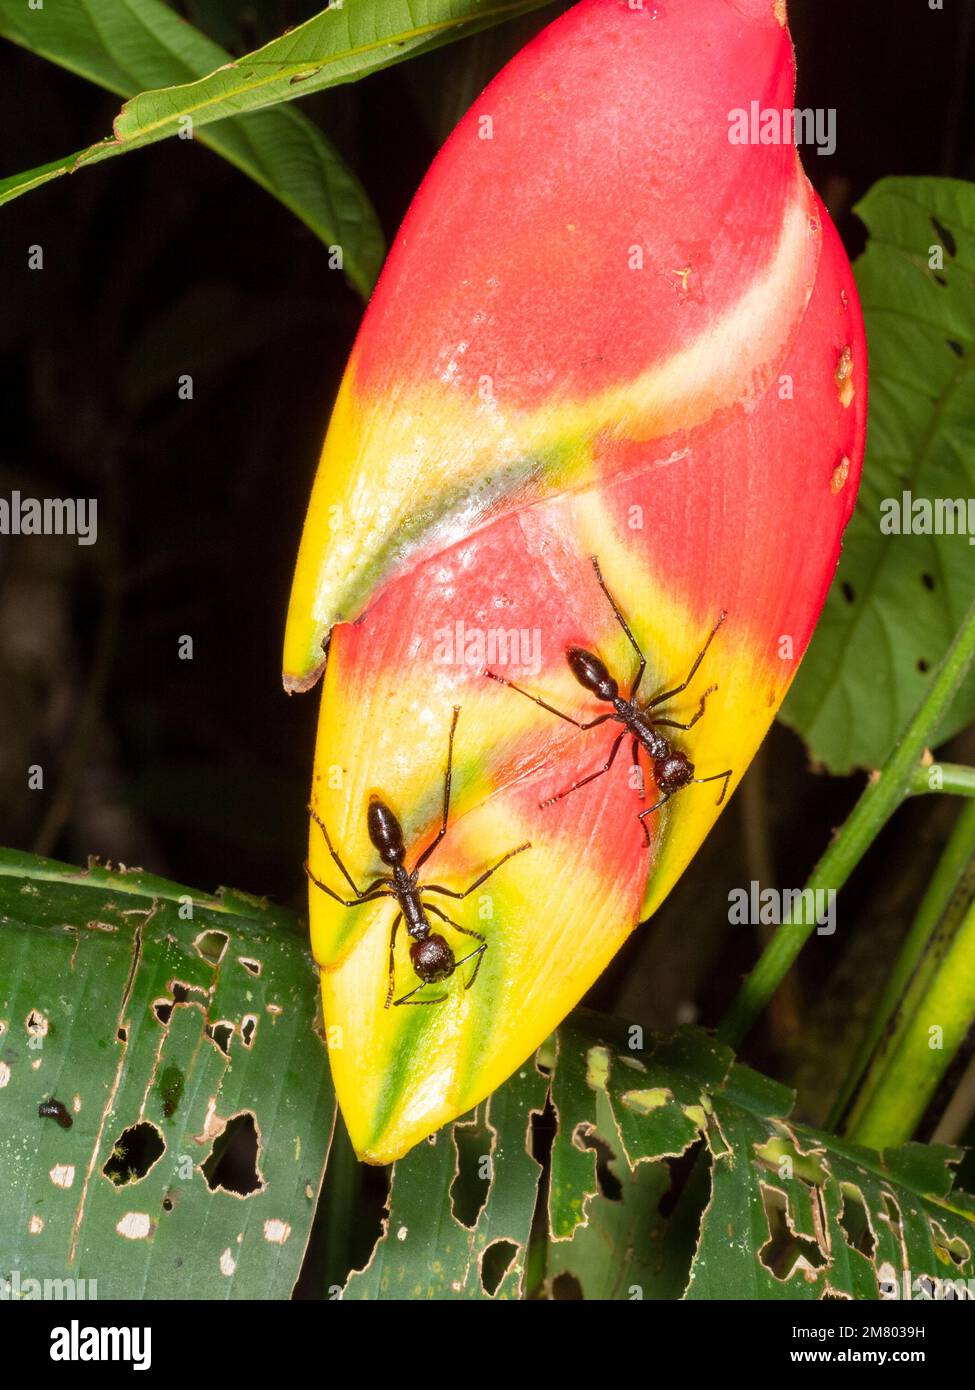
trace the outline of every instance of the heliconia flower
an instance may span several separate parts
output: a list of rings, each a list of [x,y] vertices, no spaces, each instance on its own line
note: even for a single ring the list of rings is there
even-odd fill
[[[377,796],[399,817],[409,868],[440,827],[450,729],[455,720],[449,828],[420,870],[421,881],[461,892],[510,851],[529,843],[462,900],[431,892],[425,899],[458,926],[430,917],[457,959],[488,943],[448,979],[395,1003],[418,985],[405,928],[397,932],[393,1005],[387,1008],[390,935],[398,904],[387,897],[347,908],[310,884],[311,925],[337,1093],[358,1154],[385,1163],[482,1099],[530,1056],[674,884],[718,815],[722,780],[689,785],[641,821],[661,795],[645,752],[638,775],[627,736],[612,769],[547,807],[540,804],[605,765],[621,726],[609,721],[584,731],[485,673],[491,672],[584,724],[609,709],[579,683],[566,659],[573,646],[597,654],[627,695],[639,664],[591,559],[646,657],[641,699],[681,685],[713,632],[693,681],[655,713],[686,724],[706,705],[691,730],[658,727],[707,779],[730,770],[730,794],[764,736],[802,658],[831,579],[858,485],[865,425],[866,351],[856,292],[843,248],[790,143],[739,143],[742,111],[792,111],[795,68],[782,0],[583,0],[530,43],[489,86],[443,147],[409,210],[365,318],[336,401],[303,535],[286,634],[285,686],[307,690],[326,669],[311,803],[358,890],[386,872],[367,830],[367,808]],[[311,823],[310,872],[345,900],[354,894],[315,822]]]

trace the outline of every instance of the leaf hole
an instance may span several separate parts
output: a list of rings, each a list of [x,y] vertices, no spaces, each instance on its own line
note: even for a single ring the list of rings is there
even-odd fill
[[[216,930],[210,930],[199,934],[193,943],[199,955],[210,964],[215,967],[220,964],[229,942],[229,937],[226,933]]]
[[[481,1281],[484,1291],[490,1296],[494,1296],[514,1262],[519,1248],[508,1240],[497,1240],[486,1249],[481,1260]]]
[[[209,991],[202,987],[193,985],[174,979],[169,983],[174,1004],[182,1004],[190,1002],[198,1002],[206,1005],[209,1001]],[[191,995],[197,995],[197,1000],[191,999]]]
[[[658,1214],[666,1220],[672,1215],[696,1166],[698,1157],[704,1147],[704,1140],[698,1140],[682,1156],[663,1160],[670,1172],[670,1184],[667,1190],[663,1192],[658,1203]]]
[[[589,1123],[581,1122],[573,1132],[573,1142],[577,1148],[594,1151],[596,1155],[596,1177],[599,1193],[608,1200],[616,1202],[622,1201],[623,1192],[622,1185],[611,1167],[616,1161],[616,1156],[610,1146]]]
[[[241,1034],[243,1045],[248,1048],[251,1048],[256,1033],[258,1021],[257,1016],[253,1014],[244,1015],[241,1025]]]
[[[153,1010],[158,1020],[164,1027],[168,1026],[171,1018],[173,1006],[172,1001],[165,999],[158,999],[153,1002]]]
[[[932,1243],[938,1256],[947,1263],[952,1262],[957,1268],[963,1268],[971,1258],[971,1249],[961,1236],[950,1237],[941,1225],[935,1221],[931,1221],[931,1228]]]
[[[930,669],[930,663],[926,660],[922,658],[919,658],[916,663],[916,668],[920,674],[926,674]]]
[[[252,958],[238,957],[238,960],[245,970],[257,977],[261,976],[263,967],[262,962]]]
[[[224,1055],[230,1056],[230,1042],[234,1032],[234,1024],[228,1021],[222,1020],[216,1023],[206,1025],[205,1031],[207,1036]]]
[[[839,1222],[850,1247],[863,1255],[872,1262],[878,1245],[870,1225],[869,1218],[863,1194],[859,1189],[847,1183],[841,1183],[842,1205],[839,1217]]]
[[[954,257],[957,253],[957,244],[954,236],[950,230],[936,217],[932,215],[930,219],[933,227],[949,256]]]
[[[953,339],[946,339],[946,344],[951,351],[959,358],[963,358],[965,354],[962,344]]]
[[[923,586],[929,591],[933,591],[935,588],[935,579],[929,572],[923,572],[921,575],[921,581]]]
[[[162,1134],[155,1125],[147,1121],[142,1121],[125,1129],[114,1144],[111,1154],[103,1167],[102,1172],[115,1186],[120,1187],[143,1180],[165,1151],[166,1147]]]
[[[788,1281],[798,1267],[808,1276],[810,1271],[825,1267],[829,1261],[814,1238],[795,1231],[791,1223],[787,1197],[781,1190],[761,1184],[761,1188],[770,1237],[757,1252],[761,1263],[780,1281]]]
[[[852,585],[845,581],[841,585],[841,591],[846,602],[852,604],[855,602],[856,595]]]
[[[584,1295],[580,1281],[574,1274],[568,1271],[563,1271],[556,1275],[552,1282],[551,1293],[553,1300],[562,1301],[584,1301]]]
[[[481,1211],[487,1199],[493,1175],[492,1149],[494,1137],[484,1120],[478,1117],[472,1124],[454,1124],[453,1135],[457,1156],[457,1174],[450,1188],[451,1207],[455,1219],[468,1228],[476,1226]]]
[[[231,1117],[214,1141],[210,1154],[202,1165],[202,1171],[210,1191],[222,1190],[240,1198],[246,1198],[262,1190],[265,1184],[259,1169],[259,1136],[255,1118],[252,1112],[247,1111]]]

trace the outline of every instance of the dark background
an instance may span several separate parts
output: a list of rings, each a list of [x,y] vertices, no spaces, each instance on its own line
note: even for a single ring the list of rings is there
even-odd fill
[[[285,697],[280,684],[280,651],[293,562],[321,439],[363,307],[317,241],[285,208],[202,146],[173,140],[64,178],[2,209],[0,356],[4,399],[0,488],[38,495],[99,497],[99,544],[81,549],[70,539],[0,540],[0,835],[7,844],[83,863],[89,854],[153,870],[205,890],[226,883],[303,907],[302,851],[318,695]],[[805,162],[854,256],[864,239],[851,205],[883,174],[946,174],[975,179],[975,86],[968,68],[975,32],[975,3],[951,0],[935,13],[921,0],[789,0],[799,66],[798,104],[837,108],[838,150],[830,159],[809,152]],[[861,788],[862,778],[831,779],[809,770],[800,741],[776,725],[735,800],[652,925],[637,933],[588,1000],[656,1028],[689,1018],[716,1023],[760,946],[753,928],[728,926],[728,890],[750,880],[799,887]],[[819,1119],[926,881],[956,808],[932,797],[899,813],[844,892],[836,937],[814,938],[748,1051],[750,1061],[799,1086],[803,1117]],[[336,142],[362,179],[391,237],[441,140],[486,81],[558,7],[299,104]],[[6,44],[0,94],[0,173],[15,173],[80,148],[106,134],[119,99]],[[188,1],[176,6],[236,53],[246,51],[320,9],[320,0]],[[26,767],[44,766],[44,790],[26,791]],[[43,245],[44,271],[27,271],[27,246]],[[193,375],[194,400],[178,401],[176,380]],[[177,658],[181,635],[193,636],[194,660]]]

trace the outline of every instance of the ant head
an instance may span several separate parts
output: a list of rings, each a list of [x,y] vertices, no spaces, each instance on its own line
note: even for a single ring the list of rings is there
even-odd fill
[[[367,815],[367,823],[369,836],[383,863],[392,866],[402,863],[405,853],[402,829],[394,812],[378,798],[374,798],[369,805]]]
[[[685,754],[677,749],[664,756],[654,760],[654,776],[658,789],[664,793],[672,793],[682,788],[692,781],[694,776],[694,766]]]
[[[570,647],[565,654],[570,668],[577,681],[586,689],[602,701],[611,702],[618,697],[618,684],[599,657],[584,649],[577,647]]]
[[[441,935],[435,933],[414,941],[410,948],[411,961],[417,977],[425,983],[438,981],[448,978],[455,970],[455,962],[452,950]]]

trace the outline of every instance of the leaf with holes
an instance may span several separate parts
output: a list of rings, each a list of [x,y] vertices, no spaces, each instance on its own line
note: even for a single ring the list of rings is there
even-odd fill
[[[877,183],[856,208],[870,231],[870,243],[854,267],[867,329],[871,368],[870,427],[860,495],[846,535],[839,570],[805,660],[783,710],[783,718],[803,735],[814,757],[836,773],[883,763],[921,699],[975,593],[975,287],[975,185],[949,179],[892,177]],[[942,741],[965,726],[975,713],[975,671],[968,678],[940,732]]]
[[[945,1296],[975,1277],[975,1198],[951,1188],[960,1150],[914,1143],[878,1154],[791,1122],[792,1091],[736,1062],[732,1052],[698,1028],[683,1028],[670,1037],[644,1040],[641,1028],[579,1010],[526,1066],[476,1110],[394,1164],[385,1230],[366,1268],[348,1278],[345,1298],[582,1297],[589,1299],[793,1299]],[[539,1184],[540,1163],[545,1164],[549,1182]]]
[[[530,1062],[469,1118],[439,1132],[393,1166],[389,1214],[368,1266],[350,1277],[343,1297],[360,1299],[515,1298],[523,1293],[527,1249],[536,1203],[540,1169],[530,1150],[532,1117],[544,1107],[547,1080],[542,1072]]]
[[[640,1029],[626,1030],[616,1021],[579,1013],[559,1030],[553,1097],[558,1097],[560,1123],[552,1155],[551,1244],[546,1265],[549,1288],[571,1278],[587,1298],[689,1298],[818,1299],[828,1294],[869,1300],[903,1293],[905,1263],[914,1289],[937,1293],[975,1276],[975,1198],[952,1190],[951,1165],[960,1161],[962,1150],[914,1144],[878,1154],[790,1122],[791,1091],[735,1063],[732,1052],[693,1027],[640,1048]],[[559,1154],[572,1147],[586,1152],[571,1181],[554,1179],[567,1169]]]
[[[308,1237],[336,1113],[317,1011],[315,974],[300,925],[290,913],[228,890],[214,898],[146,874],[92,867],[85,871],[4,849],[0,861],[0,1278],[35,1279],[81,1279],[89,1297],[210,1298],[287,1298],[295,1283]]]

